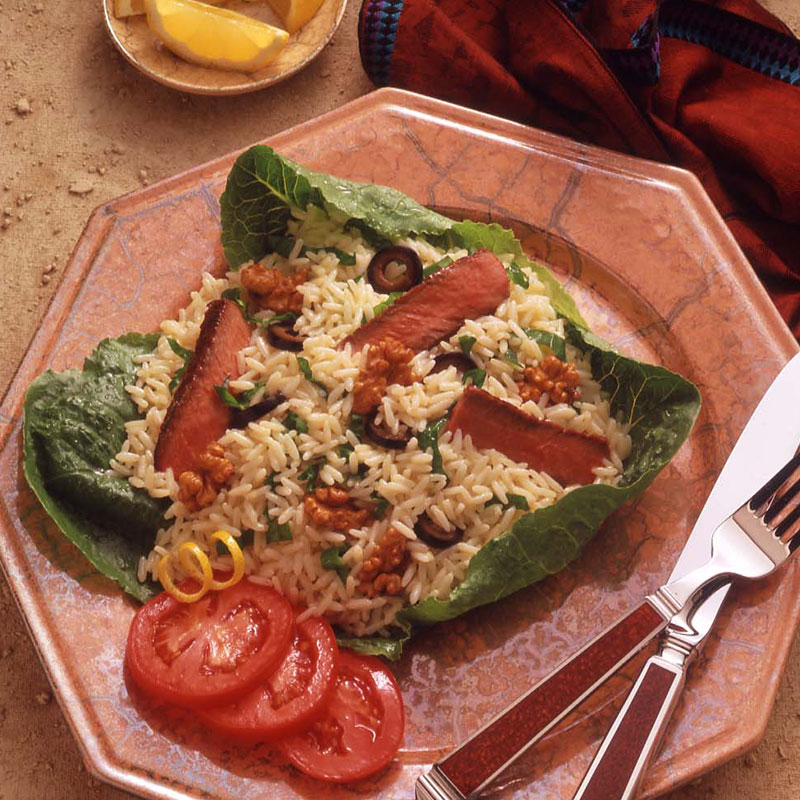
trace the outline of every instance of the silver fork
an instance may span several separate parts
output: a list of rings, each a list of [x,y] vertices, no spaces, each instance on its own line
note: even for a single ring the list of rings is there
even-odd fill
[[[736,578],[755,579],[768,575],[788,558],[800,542],[796,535],[799,529],[800,507],[797,503],[800,490],[800,452],[743,505],[716,528],[712,537],[712,555],[708,561],[682,578],[658,588],[655,595],[673,614],[677,613],[708,586],[716,581]]]
[[[790,557],[800,544],[800,452],[743,505],[716,528],[712,538],[712,555],[708,562],[680,579],[661,587],[651,598],[672,615],[658,654],[649,659],[601,746],[575,795],[573,800],[630,800],[636,795],[642,778],[667,726],[685,681],[686,671],[716,619],[716,606],[707,599],[736,578],[755,579],[767,576]]]

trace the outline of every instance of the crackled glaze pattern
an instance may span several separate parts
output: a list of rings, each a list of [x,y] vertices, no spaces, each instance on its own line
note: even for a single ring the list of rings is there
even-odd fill
[[[572,568],[492,606],[420,634],[396,668],[407,707],[406,741],[399,758],[387,772],[354,788],[322,787],[281,764],[266,748],[248,752],[222,747],[182,716],[151,707],[127,690],[121,666],[125,635],[135,607],[60,537],[25,486],[19,467],[21,404],[26,384],[42,369],[76,366],[101,337],[150,328],[184,304],[187,291],[199,285],[199,269],[224,270],[218,239],[218,200],[232,155],[100,208],[91,217],[56,296],[0,411],[0,484],[4,498],[0,555],[62,705],[91,768],[104,779],[147,797],[296,798],[309,796],[411,798],[415,778],[435,760],[666,578],[710,486],[760,395],[797,347],[698,184],[687,172],[630,159],[414,95],[385,89],[271,140],[275,148],[315,169],[392,185],[451,214],[512,224],[528,251],[552,265],[566,281],[595,330],[630,353],[680,371],[700,385],[705,404],[695,431],[674,461],[638,501],[614,515]],[[668,790],[752,746],[763,731],[797,619],[800,573],[796,564],[777,577],[734,593],[705,652],[694,668],[659,759],[647,779],[646,797]],[[540,797],[569,798],[639,665],[633,663],[505,774],[489,793],[504,798]]]
[[[296,73],[314,59],[331,39],[342,18],[348,0],[324,0],[319,10],[307,24],[291,36],[286,46],[274,60],[256,72],[250,73],[221,70],[192,64],[174,55],[160,44],[149,28],[145,17],[141,15],[117,19],[114,14],[114,0],[103,0],[106,25],[113,42],[125,58],[140,71],[162,84],[181,91],[209,95],[236,95],[258,90],[279,82]],[[266,3],[258,4],[241,0],[234,0],[225,7],[282,28],[282,22]]]

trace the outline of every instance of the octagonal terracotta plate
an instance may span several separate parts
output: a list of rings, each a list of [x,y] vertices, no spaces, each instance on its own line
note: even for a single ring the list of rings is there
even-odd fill
[[[412,798],[414,780],[428,765],[664,580],[733,443],[761,394],[797,346],[696,180],[687,172],[610,153],[450,105],[393,90],[382,90],[270,140],[276,148],[308,166],[358,180],[388,183],[447,213],[513,225],[529,252],[549,263],[568,284],[593,327],[621,349],[684,373],[700,386],[705,404],[696,428],[675,460],[636,503],[613,516],[574,566],[506,600],[420,634],[395,668],[407,707],[406,740],[397,761],[378,778],[351,788],[327,787],[300,776],[264,749],[242,751],[219,745],[185,719],[148,707],[127,693],[122,673],[123,641],[135,606],[61,538],[25,485],[19,468],[21,405],[26,384],[44,368],[76,367],[99,339],[133,329],[148,330],[183,305],[201,270],[224,271],[218,228],[218,200],[233,154],[102,207],[89,220],[57,294],[3,404],[0,420],[0,483],[3,500],[0,557],[52,682],[90,769],[105,781],[152,798]],[[663,749],[644,787],[647,797],[669,790],[754,745],[764,729],[799,613],[800,570],[796,561],[778,576],[734,593],[705,652],[693,669]],[[627,685],[632,669],[609,684],[512,769],[490,792],[501,798],[570,798]]]
[[[256,72],[250,73],[221,70],[189,63],[164,48],[149,29],[145,15],[117,18],[114,13],[114,0],[102,0],[105,23],[112,40],[123,56],[142,73],[162,84],[184,92],[209,95],[237,95],[265,88],[293,75],[316,58],[330,40],[340,24],[348,0],[323,0],[319,10],[309,22],[291,36],[286,46],[274,60]],[[281,28],[283,23],[266,2],[251,2],[244,0],[230,0],[225,7]]]

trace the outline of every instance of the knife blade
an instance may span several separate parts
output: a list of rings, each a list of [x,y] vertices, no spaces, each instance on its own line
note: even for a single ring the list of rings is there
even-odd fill
[[[604,631],[465,741],[417,780],[416,800],[461,800],[481,790],[514,760],[534,744],[666,626],[676,609],[667,606],[655,596],[649,596],[638,607]],[[733,512],[750,487],[763,485],[792,455],[800,435],[800,415],[797,410],[800,393],[800,353],[783,367],[753,412],[717,479],[668,579],[676,581],[709,559],[711,552],[711,538],[717,523]],[[727,585],[705,600],[702,613],[711,627],[728,592]]]

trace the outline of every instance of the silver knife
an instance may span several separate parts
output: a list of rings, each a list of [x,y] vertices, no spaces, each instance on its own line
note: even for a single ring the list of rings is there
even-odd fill
[[[416,800],[462,800],[480,791],[514,760],[539,740],[584,699],[664,628],[675,612],[674,606],[668,606],[656,593],[647,598],[624,618],[608,628],[509,706],[418,779],[416,789]],[[774,380],[752,415],[723,468],[667,581],[678,580],[708,560],[711,554],[711,537],[717,524],[737,509],[742,497],[748,497],[753,487],[761,486],[792,457],[800,436],[800,357],[800,353],[793,357]],[[724,584],[705,599],[702,605],[702,621],[710,630],[730,587]]]

